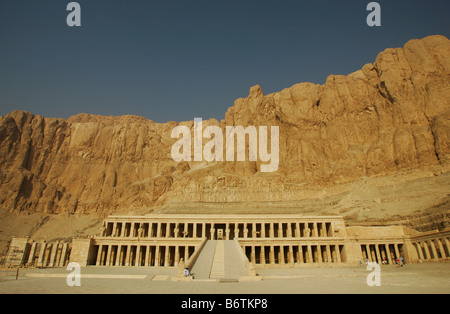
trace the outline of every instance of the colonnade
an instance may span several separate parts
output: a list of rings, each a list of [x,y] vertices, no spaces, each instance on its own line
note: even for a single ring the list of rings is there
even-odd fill
[[[422,239],[418,241],[413,242],[413,244],[416,249],[419,259],[425,261],[429,261],[450,258],[450,245],[449,238],[445,237],[441,238],[437,237],[436,238]]]
[[[237,240],[241,246],[246,257],[256,265],[279,265],[337,263],[355,263],[363,258],[373,262],[394,264],[397,258],[404,257],[406,262],[433,261],[450,258],[450,228],[425,232],[418,232],[397,227],[346,227],[343,218],[339,216],[321,216],[317,217],[282,214],[264,215],[155,215],[144,216],[111,216],[105,219],[99,236],[83,239],[74,239],[71,243],[53,242],[31,242],[29,238],[12,238],[6,260],[7,265],[34,265],[40,267],[64,267],[72,259],[86,265],[111,266],[145,266],[168,267],[177,266],[181,259],[186,261],[198,252],[195,250],[208,240]]]
[[[70,255],[70,248],[69,243],[65,243],[57,242],[53,243],[41,242],[33,242],[31,246],[27,261],[27,264],[39,267],[61,267],[65,266],[67,262]]]
[[[266,245],[242,245],[244,251],[248,259],[256,265],[275,264],[290,264],[323,263],[337,263],[346,262],[346,254],[343,244],[289,244],[273,245],[268,244]]]
[[[101,232],[101,236],[108,237],[131,238],[199,238],[231,240],[235,238],[298,238],[321,237],[334,237],[334,231],[332,222],[259,222],[235,222],[211,223],[201,222],[197,223],[193,222],[140,222],[132,221],[128,222],[112,221],[106,221]]]
[[[399,243],[390,244],[382,243],[374,243],[370,244],[361,244],[362,257],[372,262],[376,262],[380,264],[395,264],[396,259],[404,256],[403,251],[403,244]]]
[[[162,267],[177,266],[181,259],[188,260],[195,250],[195,246],[185,245],[159,245],[119,244],[99,244],[94,248],[98,251],[93,255],[96,256],[95,261],[90,262],[98,266],[149,266]]]

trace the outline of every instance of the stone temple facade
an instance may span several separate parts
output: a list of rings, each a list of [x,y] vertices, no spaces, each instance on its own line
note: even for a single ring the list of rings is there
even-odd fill
[[[97,236],[86,238],[75,238],[69,243],[37,243],[25,238],[12,238],[6,262],[7,265],[27,265],[41,267],[63,267],[69,262],[76,262],[83,266],[120,267],[194,267],[203,262],[202,268],[212,268],[215,260],[226,260],[223,255],[231,254],[224,251],[222,242],[238,248],[238,252],[233,258],[243,265],[249,274],[255,269],[262,267],[350,266],[365,261],[392,264],[400,257],[407,263],[422,261],[436,261],[450,258],[450,228],[439,231],[420,232],[400,226],[378,227],[347,227],[343,218],[338,216],[265,215],[160,215],[139,216],[111,216],[104,220],[102,229]],[[212,253],[206,258],[207,247],[212,247]]]

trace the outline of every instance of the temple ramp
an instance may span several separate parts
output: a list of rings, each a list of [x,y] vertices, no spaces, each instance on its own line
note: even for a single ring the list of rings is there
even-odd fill
[[[243,260],[241,256],[242,252],[241,246],[235,241],[231,240],[226,240],[228,241],[224,241],[225,261],[225,279],[234,279],[238,280],[242,276],[247,276],[248,272],[246,268]]]
[[[224,241],[222,240],[218,240],[220,241],[216,241],[216,246],[212,264],[210,274],[210,278],[215,279],[224,278],[225,274],[225,254]]]
[[[242,252],[240,252],[241,248],[235,241],[229,240],[208,240],[205,244],[196,261],[192,268],[191,272],[194,276],[194,279],[198,279],[235,280],[239,280],[240,277],[248,275],[248,274],[241,256]]]
[[[194,277],[194,279],[210,279],[210,272],[215,252],[216,246],[217,241],[213,240],[208,240],[203,247],[196,260],[191,270],[191,273]]]

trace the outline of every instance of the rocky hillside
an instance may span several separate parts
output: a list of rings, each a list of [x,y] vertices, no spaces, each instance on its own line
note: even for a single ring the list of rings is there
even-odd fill
[[[32,214],[87,214],[100,217],[119,212],[141,214],[157,210],[165,212],[214,210],[231,211],[293,211],[311,214],[330,213],[347,215],[355,219],[363,219],[371,208],[385,215],[398,215],[397,209],[379,205],[386,201],[384,188],[395,184],[405,186],[397,193],[408,192],[408,186],[413,186],[406,199],[415,198],[420,190],[414,183],[422,179],[429,183],[429,202],[420,207],[401,207],[401,214],[407,214],[439,204],[449,193],[448,171],[450,162],[450,40],[437,35],[407,42],[403,48],[387,49],[379,54],[375,61],[346,76],[330,75],[324,85],[301,83],[272,94],[265,95],[259,86],[251,87],[248,98],[238,98],[226,113],[224,121],[204,120],[202,126],[217,125],[224,129],[230,125],[279,126],[279,167],[277,172],[265,173],[260,171],[260,162],[174,162],[171,157],[171,147],[177,140],[170,137],[173,128],[180,124],[193,128],[193,121],[158,123],[136,116],[111,117],[80,114],[67,119],[46,118],[21,111],[14,111],[0,118],[0,208],[11,213]],[[367,201],[358,203],[358,189],[364,192]]]

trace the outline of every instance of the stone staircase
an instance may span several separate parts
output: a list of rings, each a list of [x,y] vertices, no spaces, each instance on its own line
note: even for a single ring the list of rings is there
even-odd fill
[[[191,272],[194,276],[194,279],[200,279],[207,280],[205,279],[228,280],[239,280],[240,276],[247,276],[247,271],[243,262],[239,250],[242,250],[236,242],[229,240],[208,240],[205,244],[196,261],[192,268]]]
[[[221,240],[220,241],[216,241],[216,244],[215,251],[210,272],[210,276],[209,277],[214,279],[223,278],[225,275],[225,257],[224,246],[224,242],[225,241]]]
[[[203,247],[194,264],[192,267],[191,272],[195,279],[209,279],[210,272],[212,263],[214,256],[216,245],[215,241],[208,240]]]

